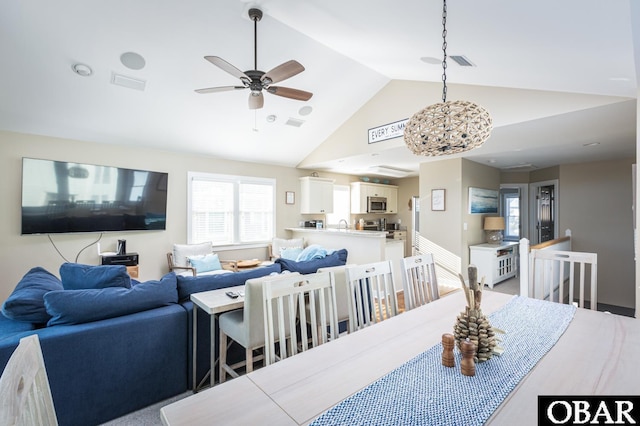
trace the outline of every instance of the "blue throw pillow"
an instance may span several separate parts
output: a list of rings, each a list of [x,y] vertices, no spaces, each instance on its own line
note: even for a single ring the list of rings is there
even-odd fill
[[[108,287],[118,287],[131,288],[131,280],[125,265],[89,265],[74,263],[65,263],[60,266],[60,276],[65,290],[94,289],[100,289]]]
[[[195,276],[197,277],[177,275],[178,296],[180,301],[188,300],[191,294],[194,293],[236,286],[245,284],[246,280],[281,272],[280,264],[276,263],[272,265],[264,266],[244,271],[226,274]]]
[[[49,326],[65,324],[78,324],[126,315],[159,307],[177,303],[177,283],[175,273],[170,272],[159,280],[142,282],[129,289],[121,287],[108,287],[100,289],[90,289],[51,291],[45,295],[44,300],[47,311],[52,317],[47,324]]]
[[[218,270],[222,269],[218,254],[209,254],[202,256],[195,256],[187,257],[190,264],[195,268],[197,273],[201,273]]]
[[[313,259],[322,258],[326,257],[328,253],[322,246],[316,244],[312,244],[305,248],[294,260],[299,262],[302,261],[308,261]]]
[[[297,272],[304,274],[315,273],[319,268],[335,266],[341,266],[346,264],[348,253],[346,249],[340,249],[323,258],[309,260],[299,262],[281,258],[275,260],[275,262],[281,265],[283,271],[287,270],[293,272]]]
[[[34,267],[24,275],[12,293],[2,306],[2,312],[7,318],[15,320],[41,324],[45,323],[51,318],[46,310],[43,297],[47,292],[55,290],[63,290],[62,282],[55,276],[41,267]]]
[[[293,247],[287,248],[285,247],[280,249],[280,257],[286,259],[292,260],[296,260],[298,256],[302,253],[303,249],[300,247]]]

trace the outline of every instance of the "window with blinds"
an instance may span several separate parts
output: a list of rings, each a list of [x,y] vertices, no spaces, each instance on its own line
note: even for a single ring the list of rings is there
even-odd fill
[[[222,175],[190,172],[188,178],[189,182],[188,217],[188,243],[197,243],[210,241],[215,245],[227,245],[266,242],[273,238],[275,225],[275,179],[270,179],[240,176]]]

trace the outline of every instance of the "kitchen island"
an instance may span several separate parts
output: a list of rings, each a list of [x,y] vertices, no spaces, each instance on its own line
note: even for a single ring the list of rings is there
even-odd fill
[[[329,228],[325,229],[307,228],[286,228],[290,238],[304,238],[307,245],[313,244],[317,244],[327,249],[347,249],[348,253],[347,264],[362,264],[376,262],[384,260],[392,260],[394,269],[400,266],[400,262],[397,253],[403,253],[396,250],[403,241],[390,239],[386,238],[387,233],[382,231],[369,231]],[[396,287],[401,288],[401,277],[395,275]]]

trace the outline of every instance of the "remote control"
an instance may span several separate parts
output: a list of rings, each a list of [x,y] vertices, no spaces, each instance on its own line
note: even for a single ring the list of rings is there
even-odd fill
[[[239,295],[236,293],[232,291],[228,291],[227,293],[226,291],[226,295],[231,298],[234,299],[238,297]]]

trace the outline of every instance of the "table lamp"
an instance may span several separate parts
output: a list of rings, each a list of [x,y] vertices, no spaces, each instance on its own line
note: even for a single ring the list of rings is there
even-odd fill
[[[486,217],[484,220],[484,229],[486,232],[487,243],[494,244],[498,244],[502,243],[503,239],[503,234],[502,232],[505,228],[505,222],[503,217]]]

